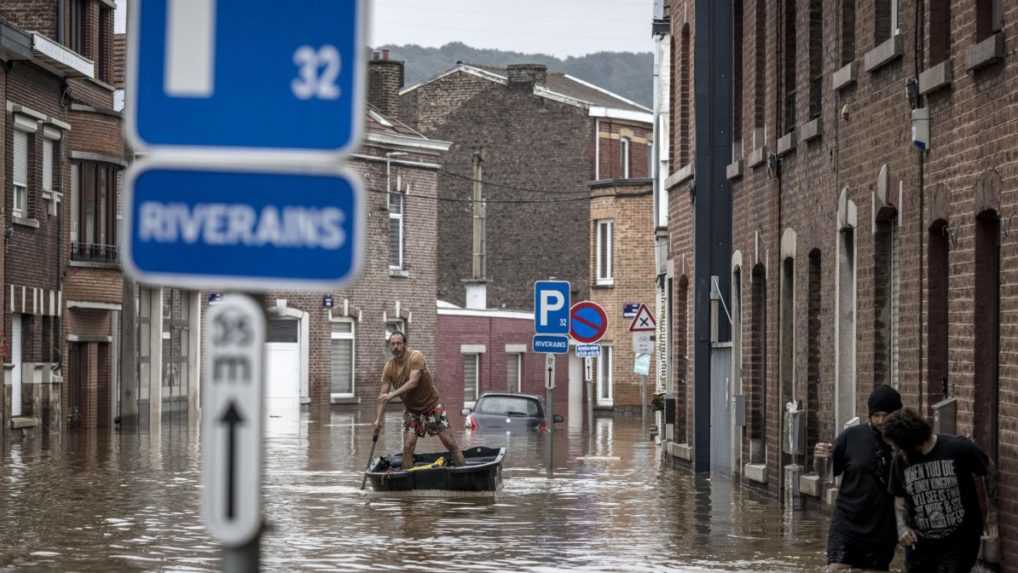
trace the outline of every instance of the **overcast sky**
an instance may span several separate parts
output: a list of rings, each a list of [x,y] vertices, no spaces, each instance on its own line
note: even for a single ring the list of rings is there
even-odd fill
[[[561,57],[582,55],[599,51],[624,51],[643,52],[652,50],[651,25],[654,0],[515,0],[508,2],[497,2],[490,0],[370,0],[373,7],[372,35],[369,42],[373,45],[412,43],[435,48],[452,41],[460,41],[474,47],[517,51],[528,53],[545,53]]]
[[[367,0],[372,7],[372,20],[369,41],[372,46],[387,44],[416,44],[428,47],[439,47],[449,42],[460,41],[473,47],[549,54],[561,57],[582,55],[599,51],[622,51],[643,52],[651,50],[650,32],[653,0],[516,0],[509,2],[495,2],[491,0]],[[117,9],[117,32],[124,31],[125,10]],[[124,0],[118,0],[119,9],[125,4]]]

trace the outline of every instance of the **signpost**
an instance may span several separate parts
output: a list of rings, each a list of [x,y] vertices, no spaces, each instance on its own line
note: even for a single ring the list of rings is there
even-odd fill
[[[358,274],[363,250],[364,211],[359,181],[354,175],[334,168],[266,171],[234,167],[209,167],[176,161],[155,160],[132,165],[127,175],[125,230],[121,237],[124,265],[137,281],[184,288],[230,288],[249,290],[331,288],[349,281]]]
[[[264,312],[251,298],[243,295],[228,294],[208,310],[209,330],[204,375],[202,433],[202,515],[209,532],[223,544],[232,547],[243,546],[258,536],[261,529],[261,501],[264,379],[263,372],[265,329]]]
[[[131,7],[129,32],[126,136],[136,150],[187,152],[197,157],[231,153],[246,160],[332,160],[359,147],[363,129],[367,42],[365,38],[368,4],[363,0],[328,2],[297,0],[287,3],[285,17],[281,17],[279,2],[272,0],[223,1],[207,0],[135,0]]]
[[[125,217],[119,234],[125,272],[135,281],[208,291],[334,288],[356,278],[363,257],[364,201],[360,180],[338,166],[343,157],[360,146],[365,118],[367,0],[328,2],[297,0],[287,3],[284,18],[275,0],[132,0],[129,25],[125,135],[134,150],[145,154],[147,161],[130,168],[125,187]],[[263,409],[264,310],[247,296],[227,295],[218,300],[210,297],[208,346],[203,384],[202,441],[202,516],[208,531],[226,546],[225,571],[257,571],[262,518],[260,501]]]
[[[641,304],[628,330],[633,333],[633,349],[636,356],[634,371],[640,373],[641,414],[643,427],[646,430],[647,412],[646,381],[649,370],[649,360],[644,364],[645,359],[641,359],[641,355],[650,355],[653,351],[653,334],[656,329],[656,321],[648,308],[645,304]]]
[[[533,352],[546,353],[546,426],[548,430],[547,469],[549,478],[553,477],[553,439],[554,433],[553,400],[555,360],[555,354],[567,354],[569,347],[570,317],[570,304],[571,290],[569,281],[546,280],[534,282],[534,319],[535,335],[533,339]]]
[[[603,307],[593,301],[582,301],[572,306],[570,313],[570,334],[573,339],[582,344],[591,344],[596,342],[604,336],[608,326],[608,317]]]

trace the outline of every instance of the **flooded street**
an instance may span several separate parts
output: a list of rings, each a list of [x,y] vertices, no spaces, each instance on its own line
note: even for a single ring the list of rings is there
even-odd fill
[[[512,436],[504,469],[505,487],[495,499],[393,499],[358,491],[372,440],[367,414],[334,412],[328,420],[271,418],[266,446],[265,514],[271,528],[262,539],[264,570],[426,570],[447,569],[487,571],[619,570],[638,571],[817,571],[822,568],[826,518],[812,514],[788,519],[776,505],[720,480],[712,481],[661,465],[656,446],[638,438],[638,421],[631,418],[600,418],[593,442],[564,428],[555,437],[555,479],[547,479],[544,461],[547,435]],[[199,514],[199,447],[196,433],[180,425],[166,425],[158,436],[131,434],[102,437],[69,434],[59,443],[33,439],[11,445],[0,459],[0,570],[219,570],[220,549],[204,531]],[[390,413],[376,454],[399,449],[399,413]],[[465,445],[505,446],[506,435],[466,435]],[[437,451],[438,440],[428,439],[418,446],[418,451]]]

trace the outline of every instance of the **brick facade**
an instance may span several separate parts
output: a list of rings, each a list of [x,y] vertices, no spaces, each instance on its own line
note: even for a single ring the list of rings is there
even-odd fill
[[[747,415],[740,452],[744,462],[765,465],[767,484],[752,484],[777,497],[783,488],[784,465],[798,462],[810,470],[812,446],[818,440],[832,440],[843,422],[855,415],[865,419],[867,394],[881,381],[897,385],[907,404],[932,416],[947,379],[947,396],[958,400],[957,432],[970,435],[990,454],[998,443],[997,501],[1005,570],[1013,570],[1018,557],[1018,505],[1009,501],[1018,490],[1018,451],[1013,427],[1018,416],[1013,339],[1015,282],[1008,269],[1014,250],[1008,229],[1016,201],[1015,122],[1013,60],[1004,53],[993,59],[998,40],[1018,34],[1010,7],[1005,7],[1002,27],[992,19],[992,3],[948,2],[934,8],[902,0],[894,35],[881,3],[857,2],[855,14],[840,14],[841,3],[795,4],[742,0],[734,11],[743,18],[733,45],[742,48],[734,82],[741,87],[741,145],[736,147],[729,173],[733,201],[733,270],[738,270],[741,335],[741,388],[746,397]],[[784,403],[799,399],[807,409],[805,457],[782,453]],[[921,155],[911,144],[911,101],[902,87],[925,71],[915,103],[930,109],[930,152]],[[686,217],[672,189],[672,261],[678,274]],[[672,1],[672,31],[676,38],[694,6]],[[929,53],[945,58],[953,72],[943,77]],[[756,456],[751,438],[763,439],[764,456]],[[673,108],[672,125],[681,125],[681,105]],[[945,47],[940,35],[947,25],[952,39]],[[976,26],[984,6],[989,12],[983,25]]]
[[[512,66],[507,70],[462,65],[430,81],[404,91],[401,100],[402,114],[406,121],[429,136],[455,142],[443,165],[439,189],[444,200],[439,207],[439,299],[465,306],[464,280],[473,278],[472,239],[473,214],[471,202],[476,153],[481,155],[486,207],[486,295],[489,308],[530,309],[533,281],[552,277],[570,281],[577,301],[588,294],[589,221],[588,182],[599,177],[596,167],[600,158],[601,175],[622,173],[620,139],[624,134],[630,138],[630,177],[646,176],[649,163],[650,113],[646,122],[592,118],[591,105],[578,97],[561,97],[555,89],[581,89],[622,106],[626,102],[562,75],[549,73],[541,66]]]
[[[545,397],[545,358],[543,354],[530,352],[530,344],[533,333],[533,315],[526,313],[440,308],[438,312],[438,326],[443,338],[438,349],[439,367],[435,372],[440,393],[454,428],[462,428],[465,387],[464,383],[465,351],[482,346],[478,384],[479,394],[486,392],[519,392]],[[560,357],[557,362],[554,413],[567,417],[567,406],[569,381],[568,360]],[[522,355],[521,385],[519,390],[508,382],[509,361],[514,360],[517,354]],[[508,352],[520,348],[526,348],[524,352]]]
[[[641,407],[640,376],[633,372],[635,356],[628,327],[633,318],[623,317],[623,306],[627,303],[643,303],[653,312],[655,291],[652,278],[654,266],[654,247],[653,220],[646,215],[653,210],[652,179],[623,181],[608,180],[592,183],[591,216],[591,300],[601,305],[608,315],[608,330],[601,342],[602,346],[613,346],[613,401],[615,409],[637,410]],[[613,275],[611,285],[597,283],[597,223],[604,220],[611,220],[613,230],[612,245]],[[647,400],[649,405],[654,386],[649,374],[647,380]]]
[[[367,227],[365,231],[365,258],[359,279],[346,288],[317,293],[273,292],[266,295],[266,302],[271,310],[279,299],[285,300],[288,308],[306,312],[309,321],[308,398],[313,411],[327,410],[331,402],[330,389],[332,370],[331,319],[352,318],[355,325],[354,397],[337,400],[343,404],[358,404],[374,406],[384,363],[388,358],[386,347],[386,320],[402,319],[405,323],[410,346],[424,352],[433,368],[439,366],[436,354],[436,249],[434,238],[437,233],[436,201],[438,177],[435,168],[413,165],[420,162],[435,163],[439,156],[403,147],[411,155],[392,161],[392,169],[411,190],[405,201],[405,263],[403,272],[389,270],[389,212],[384,191],[387,186],[384,153],[401,147],[377,147],[369,144],[360,150],[361,157],[350,163],[360,176],[366,189]],[[331,310],[322,306],[326,294],[331,295],[334,305]]]
[[[113,57],[113,10],[98,0],[84,0],[76,31],[81,40],[79,54],[96,63],[93,78],[69,72],[35,52],[29,59],[13,61],[5,83],[4,174],[12,173],[14,131],[18,125],[28,134],[29,171],[25,212],[14,216],[12,192],[4,179],[5,219],[10,230],[5,268],[5,301],[13,292],[15,298],[4,305],[6,332],[10,333],[12,311],[21,315],[23,334],[22,361],[35,363],[60,362],[61,402],[71,421],[89,427],[112,425],[112,351],[117,335],[111,325],[121,298],[121,276],[115,253],[118,173],[125,165],[119,113],[113,111],[112,75]],[[18,29],[41,33],[71,50],[69,32],[58,28],[58,3],[25,1],[3,3],[0,15]],[[96,225],[89,239],[91,256],[101,246],[102,263],[88,257],[82,265],[82,248],[72,241],[72,226],[79,230],[78,244],[85,241],[83,226],[87,219]],[[101,177],[105,188],[86,197],[84,174],[94,174],[84,164],[107,166]],[[43,184],[44,141],[52,144],[55,155],[51,192]],[[6,361],[12,357],[8,334],[3,345]],[[97,213],[102,204],[108,208],[101,216],[87,217],[82,214]],[[72,361],[70,344],[81,345]]]

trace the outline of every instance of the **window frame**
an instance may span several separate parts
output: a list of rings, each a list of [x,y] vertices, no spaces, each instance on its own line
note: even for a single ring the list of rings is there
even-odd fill
[[[596,286],[613,286],[614,282],[614,231],[614,219],[600,219],[595,221],[595,252]],[[602,247],[606,244],[606,255],[602,261]]]
[[[403,270],[405,267],[405,223],[404,214],[406,210],[406,193],[400,190],[399,179],[397,175],[397,185],[396,190],[390,190],[387,194],[387,209],[389,213],[389,231],[390,241],[389,264],[388,266],[390,270]],[[391,239],[392,235],[391,230],[394,223],[398,224],[398,245],[391,244]],[[393,202],[394,196],[399,196],[399,213],[395,212],[393,208]],[[396,247],[398,265],[392,265],[393,248]]]
[[[627,137],[620,137],[620,155],[622,178],[628,180],[631,176],[631,140]]]
[[[330,376],[329,383],[330,399],[332,400],[352,398],[356,396],[356,331],[357,325],[355,319],[348,317],[338,317],[330,319],[330,357],[333,350],[331,341],[336,340],[351,340],[350,377],[350,392],[346,393],[340,393],[334,392],[332,387],[333,377],[332,365],[330,359]],[[336,323],[350,324],[350,332],[338,332],[333,328]]]
[[[523,352],[507,352],[507,374],[506,378],[507,382],[508,392],[513,393],[523,393]],[[509,366],[511,360],[515,364],[516,370],[515,381],[509,381]]]
[[[22,129],[19,125],[15,124],[13,132],[12,147],[12,168],[11,172],[12,194],[12,206],[11,213],[12,217],[24,219],[28,213],[28,195],[31,179],[32,156],[33,132],[26,129]],[[22,159],[25,168],[19,170],[18,143],[19,138],[23,138],[24,157]],[[19,181],[19,171],[24,173],[24,179]]]
[[[601,354],[597,359],[596,380],[595,402],[598,407],[613,407],[614,403],[613,381],[614,357],[613,346],[609,345],[602,345]],[[607,397],[602,397],[604,389],[607,389]]]
[[[482,352],[462,352],[464,362],[463,381],[462,387],[464,391],[463,398],[464,408],[473,410],[480,396],[481,380],[481,360]],[[466,362],[471,356],[474,361],[474,370],[475,376],[473,382],[473,387],[474,395],[472,400],[467,400],[466,391]]]

